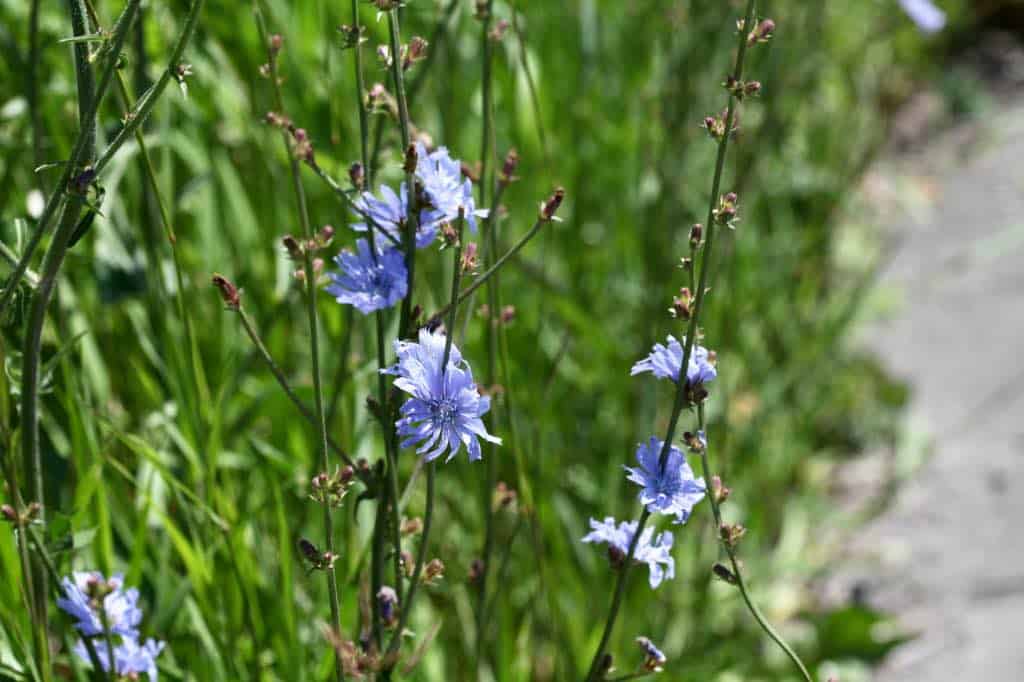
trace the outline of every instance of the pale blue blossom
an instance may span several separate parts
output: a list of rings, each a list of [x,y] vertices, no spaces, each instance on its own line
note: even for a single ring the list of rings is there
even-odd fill
[[[377,310],[393,306],[406,296],[408,288],[408,275],[403,254],[398,249],[377,247],[375,258],[366,239],[358,239],[355,252],[344,250],[334,259],[341,273],[328,273],[332,282],[326,289],[339,303],[352,305],[365,315]]]
[[[903,10],[918,26],[925,33],[934,33],[940,31],[946,24],[946,14],[930,0],[898,0]]]
[[[658,587],[663,580],[674,579],[674,558],[670,555],[674,539],[671,532],[665,531],[654,537],[654,527],[647,526],[641,533],[634,555],[635,562],[647,564],[649,569],[649,583],[652,589]],[[626,557],[638,525],[637,521],[616,523],[615,518],[607,517],[604,521],[590,520],[591,532],[582,538],[583,543],[607,543],[612,551],[620,561]]]
[[[648,356],[634,364],[631,375],[649,372],[658,378],[669,378],[678,383],[684,352],[685,337],[682,344],[670,334],[667,338],[667,345],[656,344]],[[688,364],[687,375],[688,384],[708,383],[714,380],[718,374],[715,365],[711,363],[709,351],[705,348],[695,344],[692,349]]]
[[[661,513],[674,516],[677,524],[685,523],[689,517],[693,507],[705,496],[706,488],[704,478],[695,478],[692,470],[681,451],[674,446],[670,447],[664,469],[660,465],[660,455],[665,442],[661,440],[653,436],[645,443],[640,443],[636,449],[636,458],[640,468],[624,467],[629,474],[627,479],[643,487],[638,498],[650,513]]]
[[[443,333],[420,329],[418,342],[396,340],[395,347],[398,363],[382,372],[396,376],[395,386],[411,396],[400,408],[400,418],[396,423],[398,433],[404,437],[401,447],[418,446],[417,451],[427,462],[437,458],[447,450],[449,461],[465,445],[471,461],[479,460],[482,456],[479,438],[500,445],[501,439],[489,434],[481,418],[490,409],[490,397],[480,395],[469,365],[453,343],[446,365],[442,366],[446,338]]]

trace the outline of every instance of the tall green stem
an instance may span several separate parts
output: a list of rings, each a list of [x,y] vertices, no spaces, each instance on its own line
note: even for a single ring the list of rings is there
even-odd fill
[[[317,275],[313,263],[313,254],[309,248],[303,248],[304,289],[309,332],[314,394],[314,411],[317,429],[317,446],[321,469],[325,472],[329,471],[330,463],[320,364],[319,341],[319,325],[317,303]],[[313,236],[301,175],[300,161],[292,153],[287,131],[282,130],[282,141],[289,158],[290,177],[303,237],[303,243],[308,245]],[[341,631],[341,615],[335,568],[332,564],[325,569],[330,605],[332,630],[340,637]],[[277,68],[277,52],[267,44],[269,52],[270,77],[277,110],[284,113],[283,100]],[[333,522],[330,505],[323,504],[323,520],[326,552],[334,554]],[[341,653],[336,647],[334,651],[336,681],[345,678]],[[267,38],[261,14],[256,14],[265,42]]]
[[[680,415],[687,402],[687,370],[698,328],[699,318],[703,304],[715,229],[715,211],[718,201],[728,142],[730,138],[735,114],[736,98],[730,93],[725,122],[725,132],[719,140],[715,169],[712,182],[706,226],[707,231],[698,286],[689,324],[670,418],[659,461],[661,469],[665,467],[676,431]],[[612,602],[599,646],[592,661],[586,680],[590,682],[596,680],[604,653],[609,642],[623,599],[627,578],[632,565],[640,536],[651,513],[644,508],[639,520],[622,567],[618,574]],[[745,11],[743,28],[738,31],[737,54],[731,77],[738,82],[742,77],[748,33],[751,29],[755,15],[755,0],[748,0]]]
[[[495,172],[492,158],[495,154],[492,68],[493,48],[490,31],[494,0],[487,0],[482,7],[481,36],[482,65],[481,90],[483,121],[481,147],[480,199],[483,206],[490,196],[494,201],[486,223],[486,247],[484,251],[484,264],[489,268],[497,256],[497,211],[498,191],[494,182]],[[484,517],[484,536],[481,557],[481,572],[477,579],[475,660],[478,677],[482,666],[486,623],[487,586],[494,543],[494,522],[491,499],[496,480],[496,445],[490,443],[481,495],[482,510]],[[499,303],[499,278],[495,272],[487,287],[488,310],[486,382],[489,387],[497,382]],[[488,428],[493,434],[496,430],[496,410],[492,409],[486,417]],[[459,300],[453,293],[453,301]]]

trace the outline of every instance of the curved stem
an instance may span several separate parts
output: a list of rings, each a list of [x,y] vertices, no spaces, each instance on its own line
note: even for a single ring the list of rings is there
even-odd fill
[[[805,665],[789,644],[783,639],[763,615],[754,603],[747,590],[740,564],[737,557],[735,546],[725,541],[721,534],[722,522],[720,506],[713,493],[708,496],[715,526],[715,534],[729,559],[736,586],[739,590],[746,606],[753,617],[763,630],[784,652],[798,669],[807,682],[814,682]],[[706,444],[700,454],[701,463],[705,480],[711,482],[713,475],[709,462],[708,449]],[[698,429],[705,430],[705,413],[702,405],[698,409]]]
[[[311,425],[316,425],[316,415],[301,399],[295,392],[284,373],[270,354],[247,312],[239,305],[238,312],[244,329],[273,376],[286,395]],[[358,475],[359,471],[351,457],[332,439],[328,438],[328,444],[346,464],[355,468]]]

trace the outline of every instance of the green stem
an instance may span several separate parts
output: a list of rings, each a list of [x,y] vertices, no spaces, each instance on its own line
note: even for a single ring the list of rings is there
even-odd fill
[[[286,395],[304,417],[314,426],[316,425],[316,415],[301,399],[295,392],[284,373],[270,354],[247,312],[240,305],[237,310],[244,329],[266,365]],[[332,439],[328,438],[328,444],[343,461],[357,470],[359,476],[359,470],[349,455]]]
[[[406,169],[406,182],[408,189],[408,200],[405,241],[405,249],[407,273],[407,289],[408,293],[402,302],[398,333],[401,338],[407,334],[412,310],[413,288],[415,279],[416,237],[418,225],[418,207],[415,176],[411,170]],[[397,9],[391,9],[388,14],[389,37],[392,60],[391,68],[399,111],[399,123],[403,155],[407,154],[411,141],[411,126],[405,89],[401,56],[400,28]]]
[[[735,546],[725,541],[720,531],[723,525],[719,502],[713,493],[708,496],[715,526],[715,534],[729,559],[736,586],[739,590],[746,606],[753,617],[763,630],[784,652],[794,665],[799,670],[806,682],[814,682],[804,663],[792,648],[778,633],[762,614],[749,595],[737,555]],[[705,445],[700,454],[701,462],[705,481],[711,482],[713,475],[709,462],[708,447]],[[698,406],[698,428],[703,431],[706,427],[705,422],[705,414],[703,406]]]
[[[425,560],[432,521],[435,495],[435,462],[429,462],[426,468],[426,503],[422,533],[413,572],[405,599],[405,603],[400,604],[400,612],[399,621],[386,650],[387,654],[393,654],[398,651],[401,644],[402,633],[407,623],[416,594]],[[390,677],[390,669],[386,673]]]
[[[25,77],[26,97],[32,134],[33,163],[36,168],[43,164],[42,123],[38,100],[38,73],[41,56],[39,46],[39,13],[41,0],[31,0],[28,35],[29,46],[28,51],[28,66]]]
[[[494,0],[487,0],[482,9],[481,36],[482,68],[481,81],[482,85],[481,96],[483,119],[481,147],[480,198],[482,205],[486,205],[488,196],[492,197],[493,204],[487,218],[486,233],[485,264],[490,265],[497,256],[497,207],[499,191],[496,185],[493,158],[495,154],[492,68],[493,48],[490,31]],[[482,569],[477,581],[475,661],[478,678],[483,664],[483,650],[485,642],[487,585],[494,544],[494,523],[491,499],[496,480],[496,444],[490,444],[481,496],[484,516],[484,539],[481,559]],[[499,298],[499,278],[496,270],[487,287],[488,310],[486,383],[490,387],[496,383],[498,346],[498,325],[500,317]],[[488,427],[492,433],[496,431],[496,408],[485,417]],[[459,300],[453,291],[453,301]]]
[[[322,470],[328,473],[330,466],[327,431],[320,366],[319,341],[319,325],[317,305],[317,284],[312,252],[306,247],[303,252],[304,285],[309,332],[314,394],[314,411],[317,429],[317,446]],[[291,181],[304,241],[307,245],[313,236],[301,175],[300,161],[292,153],[287,131],[282,130],[282,142],[288,155]],[[332,564],[325,571],[328,588],[331,616],[331,625],[336,635],[341,636],[341,616],[335,569]],[[268,60],[273,93],[278,111],[284,113],[283,100],[277,68],[276,52],[270,50],[261,14],[257,11],[257,18],[265,44],[268,45]],[[323,520],[326,552],[334,554],[333,520],[330,505],[323,504]],[[342,658],[339,650],[334,647],[335,679],[341,681],[345,678]]]
[[[510,249],[482,274],[476,278],[473,283],[459,294],[455,304],[461,304],[497,273],[508,260],[513,257],[538,233],[542,226],[549,222],[539,217],[529,231]],[[450,303],[434,314],[431,319],[438,320],[449,314],[454,304]]]
[[[714,211],[718,201],[727,148],[735,113],[735,97],[730,93],[725,123],[725,133],[719,141],[715,169],[709,201],[706,238],[698,288],[685,341],[685,345],[670,418],[659,461],[661,469],[665,467],[678,424],[679,417],[687,402],[687,370],[698,328],[699,316],[703,306],[714,233]],[[639,538],[650,515],[645,507],[639,520],[622,568],[618,576],[612,603],[599,646],[592,661],[586,680],[592,682],[596,679],[601,661],[611,636],[624,594],[627,576],[634,558]],[[748,0],[744,16],[744,28],[739,30],[737,54],[732,76],[737,81],[741,80],[748,33],[755,17],[755,0]]]
[[[105,607],[101,601],[99,609],[100,616],[103,629],[104,642],[107,649],[107,658],[108,662],[107,675],[108,682],[115,682],[116,670],[116,663],[114,653],[113,639]]]

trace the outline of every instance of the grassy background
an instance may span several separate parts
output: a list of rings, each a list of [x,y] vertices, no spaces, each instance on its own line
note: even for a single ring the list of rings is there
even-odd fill
[[[258,68],[266,59],[249,3],[210,0],[187,58],[194,68],[186,92],[168,91],[145,131],[175,226],[201,365],[198,388],[184,350],[188,343],[175,310],[170,255],[133,144],[126,145],[101,181],[107,192],[103,216],[68,258],[44,340],[43,448],[53,540],[72,536],[74,548],[56,555],[62,569],[123,570],[144,595],[144,632],[169,641],[160,663],[167,679],[325,680],[331,661],[319,627],[328,610],[322,577],[306,574],[294,548],[298,536],[320,537],[319,510],[306,499],[307,480],[316,472],[315,437],[255,356],[237,321],[207,283],[215,270],[233,278],[275,357],[305,400],[312,402],[306,323],[279,239],[298,230],[281,142],[261,121],[272,95]],[[498,516],[500,576],[490,634],[494,680],[579,679],[599,638],[613,579],[602,551],[580,544],[589,517],[637,515],[635,493],[621,474],[638,441],[664,430],[670,399],[667,386],[629,377],[629,367],[657,341],[682,329],[664,311],[683,278],[676,267],[690,227],[705,212],[714,150],[698,122],[725,105],[720,83],[731,59],[736,1],[574,0],[570,2],[495,2],[497,18],[518,19],[497,48],[495,70],[498,150],[519,149],[521,180],[507,191],[500,240],[508,245],[530,226],[538,203],[558,183],[568,189],[563,222],[546,230],[503,275],[503,298],[518,310],[510,326],[502,416],[498,476],[520,490],[519,512]],[[837,258],[837,225],[848,195],[885,136],[888,113],[926,72],[928,46],[891,1],[818,4],[775,0],[760,9],[779,23],[778,38],[753,52],[747,73],[765,82],[764,95],[742,109],[742,132],[728,159],[725,187],[740,192],[743,221],[722,241],[706,325],[707,343],[719,352],[720,377],[709,405],[717,466],[735,492],[725,514],[750,528],[742,550],[756,598],[815,666],[845,665],[845,682],[886,649],[870,635],[876,615],[852,609],[821,614],[809,586],[830,567],[832,530],[850,522],[832,510],[828,475],[837,462],[892,438],[903,391],[845,342],[870,278],[871,249],[855,268]],[[653,593],[636,572],[611,650],[625,672],[640,659],[632,638],[646,633],[669,654],[668,680],[783,680],[795,678],[749,619],[735,591],[708,578],[717,551],[706,504],[677,536],[677,579]],[[16,251],[31,223],[26,207],[30,190],[54,183],[57,172],[31,170],[66,154],[76,130],[73,70],[63,9],[44,4],[38,81],[43,147],[34,159],[26,99],[28,2],[0,0],[0,210],[3,240]],[[350,22],[348,3],[267,1],[269,27],[286,38],[282,65],[287,114],[310,132],[320,164],[338,178],[359,153],[351,52],[341,50],[336,25]],[[440,468],[433,550],[448,566],[448,577],[419,601],[410,626],[419,634],[442,627],[414,678],[470,680],[474,635],[469,566],[482,544],[483,468],[460,458]],[[410,106],[415,124],[471,164],[480,150],[480,38],[470,2],[458,2],[441,32],[434,33],[448,1],[415,0],[403,11],[404,34],[433,37],[434,58]],[[330,434],[354,454],[376,460],[384,449],[363,402],[376,386],[372,323],[323,297],[328,395],[336,399]],[[180,2],[148,4],[124,66],[138,93],[157,72],[187,6]],[[0,541],[0,675],[15,674],[29,632],[18,592],[18,564],[12,532],[3,525]],[[373,502],[339,512],[344,622],[354,628],[360,572],[366,565]],[[3,327],[3,455],[18,458],[16,395],[23,321],[17,313]],[[314,223],[343,227],[351,218],[315,176],[304,177]],[[447,258],[424,256],[418,303],[432,311],[446,295]],[[383,118],[382,180],[398,183],[397,127]],[[484,363],[483,322],[470,314],[461,347],[476,367]],[[387,80],[371,53],[386,27],[367,5],[369,83]],[[118,130],[121,104],[111,95],[101,116],[101,138]],[[51,629],[62,648],[72,628],[56,611]],[[105,0],[98,11],[108,25],[119,8]],[[412,513],[422,513],[421,485],[410,500]],[[341,228],[336,245],[352,244],[351,232]],[[405,452],[403,482],[414,463]]]

